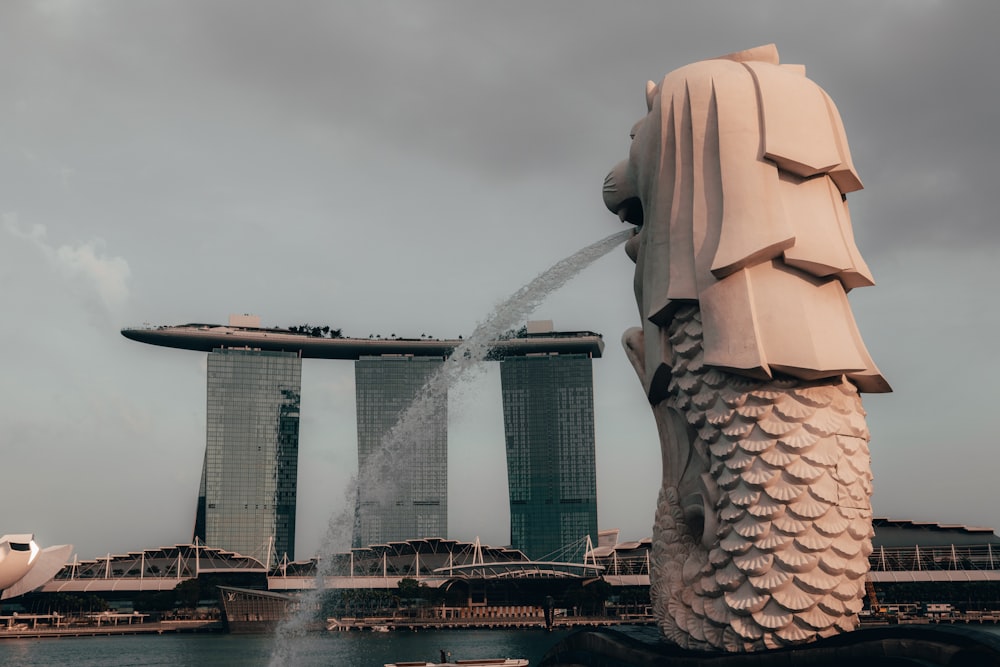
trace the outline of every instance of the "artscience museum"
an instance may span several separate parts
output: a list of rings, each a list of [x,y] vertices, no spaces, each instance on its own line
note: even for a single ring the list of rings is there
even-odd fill
[[[62,545],[42,548],[35,542],[33,534],[10,534],[0,537],[0,600],[12,598],[32,591],[40,587],[53,578],[66,563],[72,550],[72,545]]]

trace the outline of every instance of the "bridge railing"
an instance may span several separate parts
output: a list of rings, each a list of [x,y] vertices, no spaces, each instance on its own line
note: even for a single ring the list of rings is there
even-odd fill
[[[876,547],[869,558],[871,571],[931,571],[954,570],[1000,570],[1000,549],[994,549],[990,543],[978,545],[960,545]]]

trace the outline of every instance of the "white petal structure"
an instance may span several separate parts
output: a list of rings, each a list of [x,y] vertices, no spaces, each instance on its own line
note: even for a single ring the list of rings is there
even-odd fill
[[[32,534],[11,534],[0,537],[0,599],[9,599],[31,591],[47,583],[65,565],[72,550],[72,545],[61,545],[42,549],[34,540]]]

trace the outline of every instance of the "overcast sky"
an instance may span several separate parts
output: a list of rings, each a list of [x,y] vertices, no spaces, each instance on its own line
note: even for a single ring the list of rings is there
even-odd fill
[[[600,202],[603,176],[628,150],[628,130],[645,111],[644,84],[690,62],[774,41],[785,63],[801,63],[838,104],[865,189],[850,196],[856,239],[878,283],[850,295],[866,345],[896,392],[866,396],[875,482],[874,513],[895,518],[998,526],[996,482],[1000,459],[997,431],[1000,226],[997,219],[1000,100],[1000,4],[993,2],[543,2],[356,2],[17,0],[0,3],[0,501],[3,532],[33,532],[42,544],[73,543],[80,558],[190,541],[205,440],[205,354],[139,345],[118,334],[126,325],[225,322],[230,313],[257,313],[265,326],[329,324],[349,335],[467,336],[496,304],[553,263],[622,228]],[[604,334],[606,354],[594,362],[600,528],[621,528],[623,540],[649,536],[659,479],[659,450],[651,413],[618,341],[624,329],[639,324],[631,290],[632,264],[618,248],[550,297],[534,314],[564,330],[588,329]],[[297,557],[315,553],[328,518],[343,511],[345,486],[357,467],[352,363],[316,360],[303,363]],[[450,442],[450,538],[507,544],[509,528],[499,372],[492,367],[452,392]]]

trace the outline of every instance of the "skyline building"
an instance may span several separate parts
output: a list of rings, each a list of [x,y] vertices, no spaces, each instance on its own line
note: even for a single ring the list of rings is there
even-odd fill
[[[587,354],[550,354],[506,357],[500,363],[510,509],[511,548],[517,549],[536,560],[567,559],[570,551],[589,535],[595,545],[598,541],[596,472],[592,361]]]
[[[411,356],[367,356],[355,361],[355,375],[359,476],[359,481],[353,544],[357,547],[423,537],[447,538],[447,447],[447,392],[434,393],[422,391],[428,381],[442,366],[444,358]],[[390,433],[410,406],[416,428],[407,429],[404,440]]]
[[[233,315],[227,325],[201,323],[122,329],[125,338],[153,345],[208,353],[206,446],[194,530],[195,539],[207,545],[263,559],[294,558],[299,411],[302,358],[354,360],[359,470],[352,542],[358,546],[428,537],[448,538],[447,391],[434,396],[422,391],[427,381],[463,341],[459,339],[380,337],[350,338],[329,327],[261,328],[259,317]],[[588,536],[597,539],[591,358],[602,356],[604,344],[600,335],[589,331],[555,332],[550,321],[540,321],[492,341],[487,360],[501,362],[511,507],[512,541],[527,545],[531,556],[548,554]],[[387,434],[416,399],[420,424],[410,442],[394,442]],[[546,428],[538,421],[552,418],[559,422]],[[540,538],[545,531],[555,531],[552,542]]]
[[[301,381],[301,359],[296,353],[220,348],[209,352],[207,360],[206,422],[206,446],[195,521],[194,539],[210,546],[272,562],[284,556],[294,560]]]

